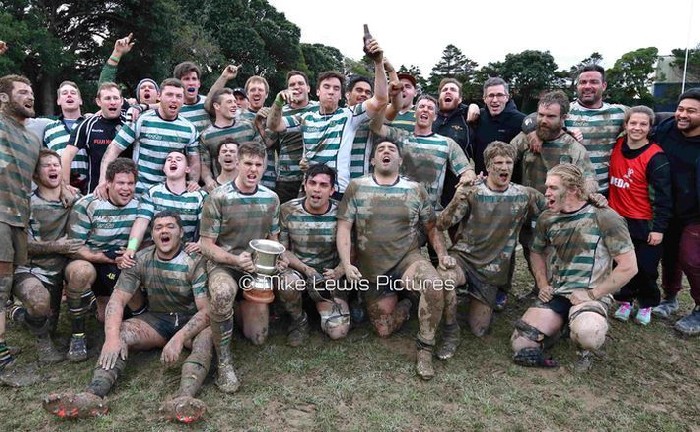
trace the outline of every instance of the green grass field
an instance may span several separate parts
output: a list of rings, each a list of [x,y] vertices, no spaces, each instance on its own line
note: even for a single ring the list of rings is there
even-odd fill
[[[345,341],[332,341],[322,336],[316,325],[308,345],[296,349],[285,346],[285,319],[272,325],[269,343],[259,348],[236,336],[235,361],[242,385],[237,395],[224,395],[209,377],[199,397],[210,407],[205,421],[188,427],[166,422],[157,413],[161,401],[178,388],[179,368],[163,369],[157,352],[131,354],[126,372],[109,398],[111,413],[102,418],[72,422],[56,420],[41,410],[41,398],[49,392],[82,390],[90,378],[99,348],[94,340],[89,361],[78,364],[65,362],[49,366],[37,366],[32,340],[26,331],[10,327],[7,340],[24,348],[18,359],[21,367],[34,368],[41,379],[36,385],[19,388],[0,387],[0,430],[34,431],[55,430],[88,431],[232,430],[277,431],[281,430],[402,431],[422,430],[549,431],[605,430],[618,431],[700,431],[700,350],[699,339],[683,339],[676,334],[671,323],[654,319],[647,329],[632,323],[612,322],[604,359],[597,360],[589,372],[577,375],[568,367],[576,358],[575,349],[568,340],[561,341],[550,353],[563,364],[558,370],[527,369],[512,364],[509,341],[513,323],[532,300],[518,302],[513,296],[505,312],[498,314],[491,333],[478,340],[462,324],[462,343],[455,358],[446,362],[436,361],[436,378],[423,383],[414,373],[416,320],[412,319],[400,332],[387,339],[378,339],[367,324],[352,330]],[[519,268],[513,293],[522,295],[531,287],[530,276]],[[687,289],[682,295],[682,313],[687,313],[691,307]],[[69,331],[68,322],[64,318],[59,331],[66,345]]]

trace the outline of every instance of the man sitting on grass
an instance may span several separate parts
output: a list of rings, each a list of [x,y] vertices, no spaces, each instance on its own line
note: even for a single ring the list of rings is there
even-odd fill
[[[91,382],[83,393],[52,394],[45,398],[43,406],[46,411],[61,418],[84,418],[105,415],[109,408],[105,397],[125,369],[128,350],[143,350],[163,348],[161,360],[167,367],[176,363],[184,346],[191,348],[191,353],[182,366],[180,387],[174,398],[164,403],[160,410],[169,418],[186,423],[198,420],[206,411],[206,405],[194,397],[208,373],[212,356],[212,341],[208,315],[209,303],[207,296],[207,275],[201,255],[187,255],[182,246],[183,226],[180,218],[175,212],[163,211],[154,217],[151,235],[155,244],[137,253],[135,266],[122,271],[108,304],[105,317],[105,341]],[[146,289],[150,310],[135,317],[123,321],[124,307],[139,289]]]

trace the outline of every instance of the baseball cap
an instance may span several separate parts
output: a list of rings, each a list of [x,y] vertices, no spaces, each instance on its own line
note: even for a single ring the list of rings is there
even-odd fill
[[[233,93],[234,95],[238,94],[246,98],[247,98],[247,96],[246,92],[243,88],[239,87],[233,89]]]
[[[415,77],[408,73],[402,72],[397,74],[399,79],[406,79],[410,81],[413,85],[415,87],[417,86],[417,82]]]

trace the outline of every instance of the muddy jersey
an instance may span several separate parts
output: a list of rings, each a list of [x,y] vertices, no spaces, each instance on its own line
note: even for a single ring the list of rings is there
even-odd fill
[[[211,125],[211,121],[209,113],[205,110],[206,96],[198,95],[197,103],[191,104],[183,104],[179,112],[180,116],[189,121],[197,128],[197,132],[201,132]]]
[[[415,129],[415,110],[416,109],[412,108],[407,111],[403,113],[398,113],[393,121],[389,122],[388,125],[394,127],[404,130],[409,133],[413,133]]]
[[[391,139],[403,142],[402,167],[402,173],[411,180],[416,181],[425,187],[435,210],[441,210],[440,197],[442,193],[445,177],[448,167],[456,177],[473,167],[464,152],[454,140],[434,133],[426,136],[419,136],[394,127],[386,127],[387,136]]]
[[[524,133],[520,133],[510,142],[517,148],[517,159],[521,161],[522,167],[522,184],[536,189],[544,194],[546,190],[545,184],[547,172],[554,167],[562,163],[572,163],[582,170],[586,178],[595,178],[595,173],[585,147],[568,134],[564,133],[554,140],[550,141],[544,141],[539,153],[530,150],[528,138]]]
[[[69,121],[60,116],[58,119],[48,124],[44,132],[43,141],[45,146],[61,155],[68,144],[70,140],[72,130],[85,119],[81,117],[76,120]],[[74,158],[71,164],[71,177],[72,185],[86,180],[88,173],[88,157],[85,149],[79,149]]]
[[[336,246],[336,234],[338,202],[331,199],[328,211],[321,215],[311,214],[304,209],[305,198],[298,198],[283,204],[280,208],[280,243],[293,253],[300,261],[321,273],[326,269],[334,269],[339,263],[339,258]]]
[[[80,189],[85,193],[92,193],[99,182],[100,172],[102,160],[109,144],[113,141],[123,124],[122,118],[107,119],[99,115],[95,115],[84,120],[72,130],[68,145],[72,145],[78,148],[78,154],[82,151],[87,155],[87,171],[86,186]]]
[[[0,113],[0,222],[11,226],[24,228],[28,225],[30,212],[29,200],[32,184],[32,178],[41,146],[40,139],[31,132],[22,124]]]
[[[198,240],[197,232],[202,209],[204,201],[207,195],[206,191],[200,190],[191,192],[187,191],[180,194],[174,193],[168,188],[166,182],[152,187],[145,193],[140,196],[137,217],[146,219],[150,222],[156,214],[162,211],[171,211],[176,213],[181,217],[184,233],[183,242],[194,242]],[[143,239],[150,239],[150,225],[149,227]]]
[[[188,254],[183,250],[169,261],[158,258],[155,246],[151,246],[139,252],[135,258],[136,263],[134,267],[122,270],[114,289],[132,294],[141,288],[145,289],[148,299],[148,311],[155,313],[171,313],[194,314],[198,311],[195,302],[195,298],[204,298],[207,294],[208,277],[205,268],[205,259],[199,254]]]
[[[356,235],[357,266],[364,278],[372,282],[376,281],[377,276],[385,274],[399,263],[408,253],[417,249],[424,243],[424,226],[435,220],[432,203],[425,188],[418,183],[401,177],[392,185],[386,186],[377,184],[371,174],[351,181],[339,207],[337,219],[353,222],[353,228]]]
[[[127,246],[131,227],[137,215],[138,201],[134,198],[123,207],[116,206],[108,200],[101,200],[90,194],[77,201],[72,210],[69,223],[69,237],[81,240],[91,250],[107,253],[114,253]]]
[[[523,225],[537,218],[546,206],[544,195],[532,188],[511,183],[505,191],[494,191],[488,188],[484,182],[468,189],[467,198],[449,205],[448,209],[456,207],[451,219],[449,225],[459,224],[455,240],[450,250],[461,254],[484,280],[490,284],[499,286],[507,283],[511,262],[511,258],[517,244],[519,232]],[[447,209],[440,217],[448,214]]]
[[[577,100],[570,105],[570,110],[564,122],[565,128],[581,130],[583,137],[582,142],[587,151],[594,169],[599,186],[599,192],[603,192],[608,190],[610,156],[617,138],[624,128],[624,117],[628,108],[622,105],[603,103],[602,108],[592,109],[583,107]]]
[[[117,135],[114,140],[119,149],[124,150],[134,144],[133,159],[138,164],[138,178],[136,194],[142,194],[152,186],[166,181],[163,169],[167,155],[173,151],[179,151],[188,156],[199,156],[199,152],[197,139],[198,135],[195,126],[179,114],[175,120],[166,120],[161,118],[157,110],[143,113],[134,123],[124,125]]]
[[[27,232],[29,242],[38,242],[55,241],[66,235],[72,206],[65,208],[61,201],[51,201],[43,199],[35,189],[30,198],[30,217]],[[46,284],[52,284],[61,279],[63,272],[68,260],[66,255],[55,253],[51,254],[30,255],[26,266],[17,266],[15,273],[30,273]]]
[[[279,199],[277,195],[266,187],[259,185],[253,193],[245,193],[238,190],[234,180],[214,189],[205,201],[200,226],[200,236],[215,239],[215,243],[225,251],[232,254],[239,254],[245,251],[250,251],[249,242],[255,239],[263,239],[279,233]]]
[[[303,156],[303,142],[301,132],[283,132],[278,134],[279,140],[278,181],[283,181],[287,182],[303,180],[303,173],[300,168],[299,164]],[[318,106],[318,102],[314,101],[309,101],[308,105],[302,108],[291,108],[288,104],[283,106],[282,111],[282,116],[293,116],[301,114],[310,109]]]
[[[547,248],[553,248],[553,255],[549,261],[548,275],[550,275],[550,283],[556,295],[568,295],[575,289],[585,289],[597,287],[612,271],[613,258],[634,249],[625,220],[610,208],[598,208],[586,203],[579,211],[571,213],[553,212],[549,210],[544,211],[537,220],[532,248],[533,252],[544,254]]]
[[[352,143],[356,132],[362,123],[367,121],[368,117],[363,103],[355,106],[352,110],[348,108],[339,108],[333,113],[328,115],[320,113],[320,107],[314,107],[300,114],[282,117],[287,132],[301,131],[306,157],[310,165],[317,164],[325,164],[337,170],[338,175],[337,186],[337,192],[344,193],[350,179],[350,160]]]
[[[218,147],[225,139],[230,138],[238,145],[251,142],[261,143],[260,137],[251,123],[246,121],[236,120],[230,127],[218,127],[213,124],[204,130],[199,137],[201,158],[201,164],[209,167],[212,173],[214,179],[221,173],[221,169],[218,159]]]

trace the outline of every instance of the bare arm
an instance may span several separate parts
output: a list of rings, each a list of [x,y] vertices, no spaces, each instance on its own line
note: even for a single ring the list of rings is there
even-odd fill
[[[468,190],[466,185],[460,185],[457,189],[452,199],[445,209],[437,216],[436,225],[436,229],[443,231],[458,223],[460,221],[466,216],[469,210],[469,205],[467,201]]]
[[[105,335],[105,339],[100,356],[97,363],[105,369],[109,370],[113,368],[118,358],[126,359],[128,352],[128,348],[125,342],[120,339],[120,331],[123,320],[123,312],[124,308],[131,298],[133,294],[117,289],[115,289],[111,295],[105,311],[105,322],[104,327]]]
[[[384,124],[385,118],[384,114],[386,109],[380,109],[378,113],[371,119],[370,124],[370,129],[376,134],[382,136],[386,136],[388,133],[388,128]]]
[[[28,243],[28,254],[31,256],[38,256],[57,253],[60,254],[71,255],[77,253],[83,245],[82,241],[78,239],[70,239],[63,237],[56,240],[50,241],[30,240]]]
[[[540,300],[547,302],[551,300],[553,296],[553,290],[547,278],[546,261],[544,255],[533,251],[531,251],[530,256],[531,266],[536,283],[539,292],[538,296]]]
[[[286,102],[292,101],[293,95],[290,90],[283,90],[278,93],[267,117],[266,127],[273,132],[283,132],[286,128],[286,127],[282,119],[282,108]]]
[[[377,41],[373,39],[369,42],[368,49],[371,54],[382,53],[375,58],[375,71],[374,96],[363,103],[369,117],[373,117],[388,104],[388,87],[386,73],[384,67],[383,56],[383,52]]]
[[[229,65],[224,68],[221,74],[214,83],[211,87],[207,95],[204,107],[207,112],[211,115],[213,115],[212,108],[212,96],[216,91],[225,87],[229,80],[233,79],[237,76],[240,66]]]
[[[631,250],[613,258],[616,264],[609,277],[607,278],[599,285],[592,290],[596,298],[599,298],[609,294],[613,294],[624,286],[630,281],[632,277],[636,275],[638,271],[635,252]]]
[[[339,219],[337,222],[336,244],[342,266],[345,270],[346,277],[350,280],[359,280],[362,276],[358,269],[351,264],[351,233],[353,222]]]
[[[247,272],[251,273],[255,272],[255,266],[252,260],[251,254],[247,252],[243,252],[238,255],[232,254],[227,252],[217,245],[214,238],[200,236],[201,251],[203,255],[217,263],[233,266],[241,269]]]
[[[110,258],[101,251],[94,251],[86,246],[82,246],[72,257],[75,258],[85,260],[94,263],[111,264],[116,261]]]

